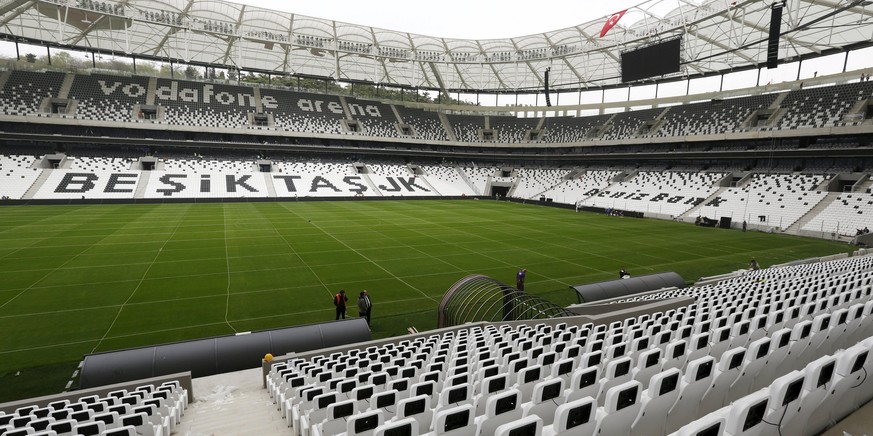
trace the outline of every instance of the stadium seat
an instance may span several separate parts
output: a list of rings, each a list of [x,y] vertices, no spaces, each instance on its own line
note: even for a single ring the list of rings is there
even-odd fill
[[[753,386],[763,367],[767,364],[769,355],[771,341],[769,337],[765,337],[754,341],[748,345],[748,351],[745,355],[741,372],[734,382],[730,385],[728,394],[724,404],[730,403],[749,394]],[[769,385],[772,380],[767,381],[761,380]]]
[[[29,427],[21,427],[19,428],[15,426],[11,425],[0,427],[0,431],[2,431],[2,436],[22,436],[31,435],[35,432]]]
[[[73,429],[75,434],[83,436],[96,436],[102,434],[106,429],[105,423],[101,421],[92,421],[90,422],[77,424]]]
[[[144,404],[144,405],[136,407],[131,410],[131,413],[135,414],[139,413],[143,413],[148,417],[148,421],[153,425],[161,427],[163,435],[169,435],[174,427],[174,418],[168,414],[166,415],[159,413],[157,405],[151,404]]]
[[[665,426],[668,413],[679,397],[680,391],[680,381],[682,374],[677,368],[670,368],[653,376],[648,388],[643,391],[640,397],[640,412],[632,425],[630,435],[665,434]]]
[[[539,417],[545,426],[551,425],[553,421],[555,412],[558,406],[564,402],[564,395],[563,397],[565,383],[563,378],[552,378],[538,383],[534,386],[532,400],[521,405],[525,416],[535,415]]]
[[[304,402],[298,405],[298,412],[299,420],[294,427],[298,435],[303,436],[309,436],[311,426],[320,423],[327,418],[327,407],[332,404],[336,403],[339,395],[335,392],[329,392],[314,397],[312,401]]]
[[[650,378],[662,370],[662,350],[659,348],[654,348],[638,354],[636,366],[632,369],[632,379],[639,381],[642,385],[644,389],[648,387]]]
[[[598,423],[596,433],[606,435],[629,435],[633,424],[640,412],[641,408],[640,397],[642,389],[642,384],[635,380],[632,380],[613,387],[606,391],[605,396],[605,405],[602,407],[603,415]]]
[[[722,436],[726,435],[727,407],[710,413],[683,426],[677,431],[670,436]]]
[[[396,416],[399,421],[408,418],[414,419],[417,423],[417,429],[430,430],[433,417],[433,410],[431,407],[431,397],[427,395],[420,395],[400,400],[397,405],[397,412]]]
[[[65,419],[63,420],[58,420],[54,422],[49,425],[49,430],[56,432],[60,436],[73,436],[73,427],[79,423],[73,419]],[[161,436],[161,434],[158,434],[154,436]]]
[[[761,428],[761,435],[776,435],[780,434],[783,423],[792,421],[797,413],[805,380],[805,373],[800,371],[792,371],[792,372],[776,379],[768,389],[769,393],[768,406],[764,417],[764,421],[773,427],[769,429]]]
[[[538,435],[542,434],[543,424],[541,419],[537,416],[528,416],[517,420],[500,425],[494,432],[495,436],[510,436],[533,435]]]
[[[360,412],[358,408],[358,402],[353,399],[338,402],[328,405],[326,418],[320,423],[316,423],[310,427],[312,430],[311,435],[322,435],[339,434],[346,430],[347,426],[348,417]]]
[[[520,402],[522,403],[530,401],[533,393],[534,385],[542,379],[545,375],[543,367],[538,365],[529,366],[518,372],[516,376],[517,378],[514,387],[519,390],[521,395]]]
[[[732,436],[760,436],[776,428],[764,421],[768,409],[769,395],[769,390],[766,388],[743,397],[738,400],[727,407],[727,415],[724,434]]]
[[[781,366],[783,361],[788,355],[790,348],[790,344],[791,330],[787,328],[782,328],[775,331],[771,334],[770,350],[765,363],[753,376],[754,380],[751,385],[750,391],[754,391],[766,387],[780,374],[778,371]]]
[[[853,390],[856,392],[855,403],[859,407],[867,403],[871,400],[873,400],[873,390],[871,390],[871,386],[873,386],[873,377],[868,377],[863,380],[864,381]],[[873,373],[873,359],[869,355],[864,364],[864,369],[867,375]],[[871,337],[859,342],[868,349],[873,349],[873,337]]]
[[[856,410],[862,404],[858,404],[858,388],[864,384],[869,375],[866,371],[867,366],[867,360],[871,359],[869,346],[862,342],[836,354],[837,360],[833,384],[828,396],[824,400],[819,410],[811,416],[807,427],[811,430],[822,428],[826,425],[835,423]]]
[[[831,314],[824,313],[814,317],[812,321],[812,328],[809,343],[796,358],[798,364],[805,365],[813,360],[818,356],[830,353],[820,352],[828,349],[827,343],[830,339],[830,332]]]
[[[601,392],[601,381],[599,368],[595,366],[596,367],[581,368],[575,371],[572,376],[570,384],[565,394],[568,403],[582,398],[589,397],[597,399]]]
[[[384,423],[383,410],[373,410],[357,414],[350,417],[347,423],[346,434],[348,436],[366,436],[373,435],[376,428]]]
[[[444,409],[437,413],[434,418],[434,430],[430,435],[435,436],[443,435],[446,436],[476,436],[480,433],[478,424],[475,420],[475,407],[471,404],[466,404],[460,406]]]
[[[119,413],[115,412],[102,412],[94,415],[92,419],[95,421],[102,421],[105,425],[106,429],[111,429],[119,426],[120,422],[120,417]]]
[[[503,424],[519,419],[523,417],[523,411],[521,407],[521,392],[517,389],[512,388],[490,396],[487,400],[484,414],[476,418],[478,428],[481,434],[494,434],[497,427]]]
[[[700,401],[712,382],[714,376],[715,358],[708,356],[689,362],[681,380],[679,397],[667,415],[666,428],[666,433],[672,433],[691,421],[697,416],[696,411]]]
[[[313,385],[305,389],[298,391],[299,396],[292,397],[286,400],[285,407],[285,416],[289,427],[294,428],[299,424],[300,416],[300,405],[313,400],[317,396],[326,393],[326,388],[323,386],[317,386]],[[310,407],[304,407],[304,410],[308,410]]]
[[[101,434],[103,436],[137,436],[136,428],[129,426],[124,426],[122,427],[117,427],[112,429],[108,429]]]
[[[382,424],[373,431],[374,436],[390,436],[394,435],[399,436],[418,436],[420,433],[420,424],[415,418],[406,418]]]
[[[480,416],[485,414],[487,401],[490,396],[499,394],[509,387],[508,378],[508,374],[499,374],[482,380],[479,386],[479,393],[474,398],[474,403],[476,407],[476,415]]]
[[[612,387],[617,386],[633,379],[632,368],[633,363],[631,357],[622,357],[609,360],[606,364],[603,377],[601,381],[601,392],[607,392]],[[605,395],[598,398],[598,402],[602,407],[605,403]]]
[[[400,393],[395,390],[390,390],[381,392],[374,395],[367,410],[373,411],[374,410],[382,410],[385,415],[392,417],[396,414],[396,405],[400,398]]]
[[[120,417],[121,426],[130,426],[134,427],[138,435],[147,436],[162,436],[163,432],[162,427],[151,423],[145,413],[136,413],[132,414],[126,415]]]
[[[48,429],[49,425],[54,422],[54,418],[46,417],[44,418],[40,418],[31,420],[28,424],[28,426],[36,431],[42,431]]]
[[[745,357],[747,349],[743,347],[739,347],[725,351],[722,355],[714,372],[711,384],[701,399],[699,404],[696,409],[698,416],[717,410],[727,404],[727,400],[730,392],[730,387],[737,379],[743,371]]]
[[[544,426],[543,431],[544,436],[590,435],[594,433],[601,416],[595,399],[591,397],[580,398],[580,399],[562,404],[556,409],[553,424]]]
[[[552,378],[560,378],[564,379],[565,385],[569,385],[573,373],[577,368],[577,360],[570,358],[563,358],[555,361],[551,367],[551,372],[550,374]]]

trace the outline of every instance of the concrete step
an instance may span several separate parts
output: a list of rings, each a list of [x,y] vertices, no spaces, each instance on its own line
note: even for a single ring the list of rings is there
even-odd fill
[[[807,213],[802,216],[786,229],[785,228],[785,233],[798,234],[799,230],[816,216],[835,200],[840,194],[836,192],[830,192],[812,208]]]
[[[140,175],[137,187],[134,194],[134,198],[145,198],[145,195],[152,171],[139,171]]]
[[[677,217],[681,220],[685,220],[687,218],[692,217],[696,218],[697,212],[708,203],[719,196],[729,188],[727,187],[720,187],[702,202],[687,211],[679,217]]]
[[[51,174],[51,170],[45,169],[41,173],[22,197],[22,199],[32,199]]]
[[[189,436],[207,435],[212,436],[257,435],[292,435],[292,431],[281,417],[267,391],[263,388],[260,368],[237,372],[193,379],[194,402],[186,409],[185,414],[173,434]]]

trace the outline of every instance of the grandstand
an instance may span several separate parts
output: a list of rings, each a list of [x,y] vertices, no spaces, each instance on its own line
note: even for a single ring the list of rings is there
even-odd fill
[[[348,23],[218,0],[94,1],[14,0],[1,4],[0,80],[0,331],[0,435],[271,434],[298,435],[806,435],[850,433],[870,427],[873,359],[873,256],[867,250],[873,218],[873,91],[867,2],[648,0],[571,27],[519,37],[487,39],[444,38]],[[363,288],[374,290],[375,318],[341,320],[325,302],[340,289],[348,290],[351,319]],[[679,42],[678,64],[667,73],[628,59],[669,41]],[[685,287],[650,286],[642,277],[670,271]],[[499,280],[529,267],[527,293]],[[628,266],[635,280],[607,280]],[[603,289],[596,302],[578,288]],[[767,28],[772,13],[782,31]]]

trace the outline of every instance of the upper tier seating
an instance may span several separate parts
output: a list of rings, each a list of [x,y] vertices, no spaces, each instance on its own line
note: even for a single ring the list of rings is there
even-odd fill
[[[724,173],[671,171],[642,171],[630,180],[611,185],[607,190],[603,190],[583,201],[581,205],[674,216],[678,216],[704,201],[710,195],[716,190],[714,183],[724,177]]]
[[[149,78],[141,76],[118,76],[103,74],[76,74],[70,91],[69,98],[77,100],[76,117],[86,119],[105,121],[128,122],[133,119],[134,105],[146,105]]]
[[[419,428],[419,433],[485,435],[501,424],[523,425],[526,417],[551,414],[551,423],[544,425],[543,434],[577,434],[584,429],[593,434],[666,434],[733,403],[735,408],[748,407],[760,388],[779,386],[778,378],[832,356],[838,366],[833,373],[834,401],[800,425],[814,422],[809,432],[784,434],[812,434],[822,430],[819,423],[834,422],[873,396],[846,389],[849,378],[862,373],[856,369],[869,363],[864,352],[873,346],[873,310],[873,255],[822,263],[758,270],[714,284],[631,297],[624,301],[649,300],[688,295],[696,300],[692,305],[600,325],[573,325],[573,317],[560,324],[475,325],[327,354],[313,353],[274,363],[267,378],[268,390],[296,434],[322,433],[330,421],[316,413],[315,397],[329,395],[338,402],[351,400],[356,408],[349,420],[379,412],[382,422],[389,423],[403,419],[397,405],[408,398],[428,398],[432,428]],[[569,419],[564,404],[585,408]],[[801,410],[815,410],[826,402],[821,396],[816,404]],[[543,407],[543,397],[551,399],[555,407]],[[783,431],[799,421],[780,422]],[[661,410],[653,420],[643,414]],[[458,391],[454,400],[446,397],[448,391]],[[494,405],[506,398],[504,406]]]
[[[491,116],[489,119],[491,128],[497,132],[496,138],[498,142],[507,143],[518,143],[528,141],[526,133],[531,130],[535,129],[540,122],[540,118],[519,118],[504,116]]]
[[[873,87],[873,82],[857,82],[848,84],[813,88],[791,91],[779,106],[786,110],[779,120],[775,130],[823,127],[833,126],[842,121],[842,118],[846,113],[858,100],[870,98]]]
[[[342,107],[339,97],[331,95],[309,93],[261,87],[260,90],[261,98],[275,102],[276,108],[264,107],[264,112],[273,114],[276,127],[286,130],[300,132],[338,134],[343,133],[341,122],[345,117],[345,113]]]
[[[746,221],[750,223],[765,223],[785,230],[814,207],[826,196],[825,192],[814,190],[826,180],[827,176],[821,175],[791,174],[754,174],[744,186],[729,188],[710,200],[698,210],[698,215],[711,218],[730,217],[735,221]]]
[[[415,129],[415,133],[422,139],[426,140],[443,141],[449,140],[439,115],[435,112],[412,108],[401,105],[395,105],[404,123],[411,125]]]
[[[10,199],[20,199],[28,190],[42,173],[41,169],[31,167],[36,160],[33,156],[17,155],[0,155],[0,198],[7,197]]]
[[[590,130],[603,125],[614,115],[609,114],[601,115],[577,117],[560,117],[546,118],[543,127],[545,133],[542,142],[549,143],[556,143],[577,142],[585,140]]]
[[[261,109],[272,116],[274,127],[280,130],[321,134],[352,134],[341,123],[348,117],[358,120],[361,128],[358,133],[369,136],[395,138],[406,136],[397,128],[397,115],[414,129],[412,137],[445,142],[449,136],[437,112],[405,106],[403,102],[389,104],[350,96],[345,98],[349,114],[338,96],[253,85],[155,78],[154,104],[164,107],[163,116],[158,122],[173,125],[233,129],[253,127],[248,115],[259,110],[253,86],[259,86]],[[673,137],[739,132],[753,110],[771,106],[779,94],[768,94],[671,106],[668,111],[661,107],[590,116],[516,118],[509,116],[490,116],[489,123],[497,134],[488,141],[507,143],[527,142],[526,132],[536,127],[542,119],[543,134],[538,142],[565,143],[598,139],[619,140],[650,136]],[[112,122],[137,122],[142,120],[133,117],[135,105],[145,105],[149,97],[149,77],[92,73],[74,75],[68,97],[77,101],[75,116],[79,119]],[[860,82],[790,91],[781,103],[781,113],[773,130],[860,124],[864,119],[859,115],[847,121],[843,118],[856,102],[871,97],[873,82]],[[65,78],[65,73],[51,72],[11,71],[0,93],[0,114],[25,116],[38,113],[44,97],[57,97]],[[459,142],[484,143],[479,133],[485,126],[485,116],[448,114],[447,119]],[[664,113],[663,126],[651,133],[639,132],[643,125]],[[605,125],[607,129],[598,137],[592,129]]]
[[[484,129],[484,117],[475,115],[452,115],[446,115],[458,141],[465,142],[472,142],[474,143],[483,142],[479,135],[480,130]]]
[[[645,122],[653,120],[663,112],[664,108],[650,108],[652,109],[637,110],[633,111],[616,113],[610,122],[611,127],[600,137],[604,140],[615,140],[633,138]]]
[[[241,128],[248,125],[246,113],[255,111],[256,107],[253,88],[246,86],[238,86],[181,80],[175,80],[158,78],[155,103],[164,107],[166,111],[166,117],[165,122],[172,125],[229,128]]]
[[[767,94],[754,96],[710,101],[671,107],[664,118],[664,123],[654,136],[671,136],[705,135],[718,134],[740,131],[743,123],[751,114],[755,110],[769,107],[776,100],[777,94]]]
[[[350,112],[353,119],[360,120],[363,124],[363,133],[370,136],[389,137],[399,137],[400,135],[396,125],[397,119],[390,105],[370,100],[359,100],[352,97],[345,97]]]
[[[818,232],[833,233],[849,236],[855,236],[858,229],[873,227],[873,194],[866,192],[857,192],[855,193],[842,193],[832,202],[802,227],[803,230]]]
[[[65,74],[56,72],[49,72],[35,73],[27,71],[11,71],[8,79],[0,92],[0,110],[3,114],[23,116],[38,113],[42,99],[56,97],[64,80]]]

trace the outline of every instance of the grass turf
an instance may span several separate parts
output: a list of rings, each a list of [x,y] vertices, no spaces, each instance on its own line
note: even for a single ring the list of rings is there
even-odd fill
[[[755,256],[763,266],[801,258],[851,251],[845,244],[796,237],[695,227],[666,221],[611,217],[569,210],[504,202],[438,200],[141,205],[29,206],[0,208],[0,389],[0,401],[58,392],[85,353],[331,320],[335,317],[331,299],[340,288],[349,292],[351,317],[357,314],[354,303],[360,290],[369,289],[374,303],[372,332],[376,338],[403,334],[411,324],[422,330],[435,328],[437,303],[450,285],[465,275],[479,272],[511,284],[518,267],[528,267],[526,290],[562,305],[576,302],[567,285],[613,279],[622,265],[634,275],[675,270],[689,281],[742,268]]]

